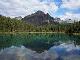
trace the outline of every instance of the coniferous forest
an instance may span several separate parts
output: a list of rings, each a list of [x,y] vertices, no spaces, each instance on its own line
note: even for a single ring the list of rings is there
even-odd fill
[[[22,19],[21,20],[14,18],[12,18],[0,15],[0,32],[59,32],[72,33],[80,33],[80,21],[72,23],[52,23],[54,24],[49,23],[40,25],[36,25],[29,23],[28,23]]]

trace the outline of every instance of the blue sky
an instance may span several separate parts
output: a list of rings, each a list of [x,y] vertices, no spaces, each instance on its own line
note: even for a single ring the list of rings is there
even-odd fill
[[[80,19],[80,0],[0,0],[0,14],[3,15],[11,17],[22,16],[23,17],[30,14],[34,13],[39,10],[43,11],[45,13],[49,13],[51,16],[56,17],[60,17],[61,19],[70,18],[75,18]]]

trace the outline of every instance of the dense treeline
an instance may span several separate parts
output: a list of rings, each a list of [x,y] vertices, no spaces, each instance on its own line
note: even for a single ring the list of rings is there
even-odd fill
[[[40,26],[35,26],[25,22],[26,21],[21,20],[17,20],[17,19],[3,16],[0,15],[0,32],[59,32],[72,33],[80,33],[80,22],[68,23],[63,24],[65,23],[58,24],[60,23],[56,24],[48,24]]]
[[[0,16],[0,31],[3,32],[11,32],[24,31],[28,31],[32,30],[33,26],[24,22],[25,21],[15,19],[15,18],[6,17],[4,16]]]
[[[66,30],[65,28],[65,32],[68,33],[80,33],[80,20],[79,22],[75,22],[68,26]]]

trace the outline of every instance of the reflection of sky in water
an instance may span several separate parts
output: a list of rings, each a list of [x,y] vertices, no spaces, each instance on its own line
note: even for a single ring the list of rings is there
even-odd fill
[[[12,46],[12,47],[1,50],[0,55],[0,60],[80,60],[80,47],[78,46],[74,47],[76,46],[73,44],[68,44],[64,43],[58,46],[54,46],[52,47],[47,51],[45,51],[41,53],[37,53],[36,51],[33,51],[29,49],[24,47],[25,46],[17,47]]]
[[[55,51],[56,52],[58,56],[58,60],[60,59],[63,60],[71,60],[78,59],[79,60],[80,58],[80,47],[78,46],[74,47],[76,46],[73,44],[66,44],[64,43],[58,46],[55,46],[49,49],[50,52]]]
[[[53,46],[62,44],[63,43],[73,43],[74,41],[75,45],[80,45],[80,35],[70,35],[59,33],[58,33],[50,34],[52,33],[48,34],[30,34],[24,33],[22,34],[0,34],[0,49],[9,47],[13,45],[14,46],[22,46],[22,45],[26,47],[27,48],[34,50],[38,52],[43,52],[44,50],[48,50],[49,48]]]

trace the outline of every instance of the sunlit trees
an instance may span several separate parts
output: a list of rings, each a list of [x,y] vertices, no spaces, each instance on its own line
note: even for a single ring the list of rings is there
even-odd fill
[[[59,32],[72,33],[80,33],[80,21],[78,22],[70,23],[62,24],[64,23],[58,24],[60,23],[54,24],[52,24],[48,23],[50,24],[45,24],[40,26],[38,25],[39,26],[31,24],[30,24],[22,20],[18,20],[14,18],[7,17],[3,16],[0,15],[0,32]]]

